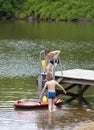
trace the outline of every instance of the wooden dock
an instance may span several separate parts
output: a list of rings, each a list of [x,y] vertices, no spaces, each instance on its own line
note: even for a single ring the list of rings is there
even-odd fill
[[[86,90],[91,86],[94,86],[94,70],[90,70],[78,69],[74,69],[70,70],[64,70],[62,74],[61,71],[56,71],[55,74],[55,79],[61,84],[66,84],[67,88],[66,86],[65,89],[67,92],[66,96],[70,96],[70,98],[65,101],[68,103],[69,103],[76,99],[77,101],[78,99],[78,103],[82,104],[83,103],[89,105],[89,104],[86,99],[85,99],[83,95]],[[44,84],[45,75],[46,74],[43,73],[39,74],[38,79],[38,85],[40,92]],[[75,87],[77,88],[77,92],[76,93],[70,92],[68,91],[73,89],[71,88],[73,88]],[[64,94],[62,90],[56,90],[56,94],[58,95],[60,94]]]
[[[58,70],[55,74],[55,77],[60,78],[62,78],[62,82],[65,83],[70,83],[83,84],[90,85],[94,85],[94,71],[93,70],[89,70],[77,69],[73,69],[71,70],[67,70],[63,71],[63,76],[62,73],[59,71]]]

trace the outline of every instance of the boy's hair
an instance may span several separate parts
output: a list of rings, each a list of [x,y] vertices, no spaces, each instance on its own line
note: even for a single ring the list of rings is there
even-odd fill
[[[53,78],[52,73],[48,72],[46,76],[47,81],[53,80]]]
[[[45,55],[47,55],[50,51],[49,50],[45,50]]]

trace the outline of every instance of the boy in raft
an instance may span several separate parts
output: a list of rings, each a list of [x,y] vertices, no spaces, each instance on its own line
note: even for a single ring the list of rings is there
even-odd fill
[[[52,73],[48,72],[46,76],[47,82],[45,84],[40,96],[39,99],[42,100],[43,95],[47,87],[48,89],[47,95],[48,101],[48,108],[50,112],[55,111],[56,107],[54,104],[56,102],[54,100],[56,96],[56,94],[55,90],[56,86],[59,86],[64,92],[66,95],[66,92],[63,87],[63,86],[60,85],[57,81],[53,80],[53,78]]]
[[[52,71],[52,75],[54,73],[54,65],[56,68],[57,64],[59,64],[59,60],[58,57],[59,57],[60,51],[59,50],[56,50],[56,51],[52,51],[51,52],[49,50],[45,50],[45,67],[44,67],[45,72],[49,73],[48,72],[51,72]],[[49,63],[48,63],[48,60],[50,59]],[[47,63],[48,63],[48,64]]]

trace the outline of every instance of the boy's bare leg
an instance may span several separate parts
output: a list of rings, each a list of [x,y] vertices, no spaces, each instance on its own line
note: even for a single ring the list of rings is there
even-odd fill
[[[56,111],[56,105],[54,105],[55,101],[53,99],[53,103],[52,101],[53,105],[52,106],[52,111]]]
[[[52,111],[52,99],[48,99],[48,108],[51,113]]]

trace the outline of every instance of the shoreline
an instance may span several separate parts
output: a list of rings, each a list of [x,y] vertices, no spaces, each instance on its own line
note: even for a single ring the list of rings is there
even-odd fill
[[[69,22],[80,23],[78,22],[87,23],[85,22],[90,23],[94,23],[94,19],[86,19],[84,18],[74,19],[70,21],[69,21],[65,19],[53,19],[55,20],[47,19],[48,20],[37,18],[28,17],[21,19],[23,18],[14,18],[14,17],[7,19],[9,18],[4,17],[0,17],[0,21],[22,21],[35,22]]]

